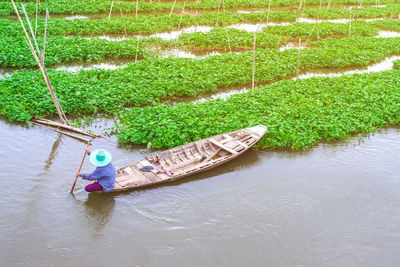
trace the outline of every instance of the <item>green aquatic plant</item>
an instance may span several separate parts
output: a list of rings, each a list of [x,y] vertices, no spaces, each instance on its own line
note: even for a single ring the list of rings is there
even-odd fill
[[[55,65],[70,62],[97,62],[109,58],[117,59],[124,58],[136,59],[137,38],[133,38],[128,40],[112,41],[96,38],[82,38],[77,36],[68,38],[64,38],[60,36],[46,38],[46,51],[45,62],[47,66]],[[36,67],[37,64],[32,55],[28,45],[25,42],[23,37],[5,37],[0,40],[0,47],[2,48],[0,52],[0,66],[7,67]],[[151,53],[143,48],[145,45],[146,41],[142,41],[138,50],[138,59],[150,58]],[[42,48],[43,38],[38,38],[39,46]]]
[[[72,73],[61,71],[49,71],[49,75],[64,111],[68,114],[118,114],[124,107],[137,106],[155,105],[180,96],[198,96],[206,92],[216,91],[220,88],[237,85],[245,85],[250,83],[252,79],[252,51],[240,53],[230,53],[200,59],[178,58],[161,58],[141,60],[136,63],[128,64],[124,69],[110,70],[97,69]],[[388,56],[400,53],[400,38],[383,38],[355,37],[339,39],[326,39],[311,43],[315,48],[311,50],[303,50],[300,59],[302,71],[320,68],[339,68],[357,66],[365,66],[383,59]],[[0,114],[12,120],[26,120],[33,116],[43,116],[56,113],[42,78],[38,71],[24,71],[15,73],[11,76],[0,80]],[[255,83],[267,83],[296,76],[298,50],[292,49],[282,51],[266,49],[256,51],[256,68]]]
[[[400,31],[400,20],[378,20],[369,22],[371,24],[377,27],[377,28],[385,30]]]
[[[393,68],[396,69],[400,69],[400,60],[398,60],[394,61],[394,63]]]
[[[107,13],[110,9],[112,1],[90,0],[83,0],[79,1],[71,0],[48,0],[40,3],[38,13],[43,15],[48,7],[50,14],[84,14]],[[168,12],[173,7],[173,1],[164,2],[156,1],[151,2],[149,1],[139,0],[138,12]],[[266,9],[268,4],[265,0],[225,0],[223,6],[230,9],[247,8],[261,8]],[[219,5],[223,9],[219,0],[203,0],[199,2],[195,1],[186,1],[185,10],[217,10]],[[298,0],[275,0],[271,2],[271,7],[296,7],[300,4]],[[0,15],[11,15],[15,13],[10,2],[4,1],[0,1]],[[120,1],[121,7],[125,13],[132,13],[136,12],[136,1]],[[355,6],[359,5],[358,0],[336,0],[333,5],[338,6],[350,5]],[[31,0],[29,1],[24,1],[27,12],[34,15],[36,6],[35,1]],[[307,6],[319,6],[320,0],[307,0]],[[183,6],[183,1],[178,1],[175,5],[174,10],[182,10]],[[363,0],[363,6],[376,4],[376,0]],[[392,0],[380,0],[380,4],[393,4]],[[321,0],[323,6],[327,6],[332,1],[326,0]],[[120,9],[114,8],[114,13],[118,13]]]
[[[350,35],[350,28],[349,23],[343,23],[321,22],[319,25],[319,28],[317,24],[305,23],[295,23],[288,25],[273,25],[263,29],[264,31],[269,33],[291,37],[301,38],[304,40],[310,38],[310,40],[316,40],[319,36],[320,38],[335,37],[346,37]],[[378,29],[366,22],[362,21],[353,21],[351,27],[351,36],[373,36],[378,34]]]
[[[119,141],[124,144],[146,144],[151,143],[151,147],[172,147],[214,135],[260,124],[265,125],[270,129],[256,146],[259,149],[285,148],[296,149],[302,149],[311,147],[322,141],[328,141],[348,138],[353,134],[371,132],[380,127],[397,124],[400,120],[400,72],[396,70],[369,74],[357,74],[333,78],[325,77],[318,77],[302,80],[288,80],[257,88],[254,95],[250,92],[231,96],[226,100],[217,99],[201,103],[183,103],[172,106],[161,106],[138,108],[129,108],[120,114],[120,121],[115,128]]]
[[[178,45],[183,46],[191,46],[195,47],[209,50],[222,49],[226,51],[228,50],[230,45],[232,49],[238,49],[249,48],[253,47],[253,39],[254,34],[251,32],[249,32],[232,28],[227,29],[223,28],[213,28],[212,30],[204,33],[203,32],[187,33],[182,34],[178,39]],[[277,48],[285,42],[285,38],[284,37],[262,32],[258,32],[256,40],[256,48]],[[229,44],[228,40],[227,33],[229,37]]]

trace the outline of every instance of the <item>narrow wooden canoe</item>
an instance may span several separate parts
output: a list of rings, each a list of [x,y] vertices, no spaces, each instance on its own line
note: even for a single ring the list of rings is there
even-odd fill
[[[268,128],[262,124],[257,126],[251,127],[231,132],[200,140],[187,144],[173,148],[145,158],[117,170],[116,183],[112,192],[121,191],[143,187],[172,181],[213,168],[231,160],[237,157],[246,151],[264,136]],[[152,166],[148,169],[155,168],[150,171],[141,171],[140,169],[146,166]]]

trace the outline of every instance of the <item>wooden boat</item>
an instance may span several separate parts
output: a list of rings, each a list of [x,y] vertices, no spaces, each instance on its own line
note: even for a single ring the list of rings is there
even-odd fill
[[[262,124],[257,126],[251,127],[227,133],[204,139],[170,149],[145,158],[117,170],[116,182],[112,191],[115,192],[144,187],[172,181],[197,173],[216,167],[237,157],[246,151],[264,136],[268,128]],[[139,170],[146,166],[151,166],[144,168],[152,169],[147,171]]]

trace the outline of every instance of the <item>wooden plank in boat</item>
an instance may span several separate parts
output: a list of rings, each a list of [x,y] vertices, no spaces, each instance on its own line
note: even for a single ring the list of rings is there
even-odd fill
[[[173,163],[173,164],[177,164],[176,160],[175,160],[174,156],[171,151],[170,149],[169,151],[169,157]]]
[[[195,142],[194,143],[197,149],[199,154],[202,154],[202,152],[199,145],[197,141]]]
[[[160,178],[160,177],[152,172],[144,172],[143,170],[143,172],[139,170],[139,169],[144,166],[143,165],[139,163],[137,165],[138,170],[137,168],[136,171],[141,173],[141,174],[145,176],[153,182],[157,182],[163,179]]]
[[[223,135],[223,137],[225,138],[220,141],[218,141],[222,144],[226,143],[232,140],[233,138],[230,136],[226,134]]]
[[[151,180],[146,177],[139,172],[133,167],[128,167],[130,168],[126,168],[127,172],[131,175],[128,175],[133,179],[129,179],[122,182],[117,182],[122,186],[126,186],[127,184],[135,182],[135,183],[140,184],[147,184],[151,182]]]
[[[232,154],[238,154],[238,152],[220,143],[212,138],[209,138],[208,140],[215,145],[231,153]]]
[[[191,159],[192,158],[189,154],[184,146],[182,146],[182,150],[184,153],[187,159]]]

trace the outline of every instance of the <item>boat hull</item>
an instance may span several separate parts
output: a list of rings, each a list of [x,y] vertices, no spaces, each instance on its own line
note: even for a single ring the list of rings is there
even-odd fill
[[[117,192],[141,188],[169,182],[184,178],[188,176],[214,168],[234,159],[241,155],[261,139],[267,131],[267,127],[263,125],[251,127],[207,138],[170,149],[142,159],[117,170],[116,182],[112,192]]]

